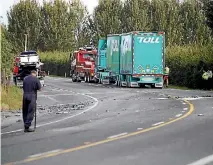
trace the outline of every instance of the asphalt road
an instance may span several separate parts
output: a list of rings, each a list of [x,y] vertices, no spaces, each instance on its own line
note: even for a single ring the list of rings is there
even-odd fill
[[[196,165],[213,164],[213,92],[209,91],[165,89],[133,88],[120,88],[113,86],[95,84],[79,83],[72,83],[70,79],[56,78],[46,78],[46,86],[39,95],[38,104],[40,108],[38,111],[38,127],[34,133],[24,133],[22,129],[24,123],[11,121],[2,125],[2,144],[1,148],[2,156],[2,164],[14,162],[18,164],[41,165],[56,165],[60,164],[67,165],[137,165],[190,165]]]

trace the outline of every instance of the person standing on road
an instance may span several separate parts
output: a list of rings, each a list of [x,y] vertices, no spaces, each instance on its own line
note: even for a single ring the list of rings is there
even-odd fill
[[[33,120],[35,111],[36,109],[37,91],[40,90],[41,90],[41,84],[39,80],[38,80],[36,76],[37,76],[37,72],[35,70],[31,71],[31,73],[32,74],[24,78],[23,85],[23,93],[24,91],[23,98],[22,113],[23,113],[24,131],[25,132],[34,132],[34,130],[30,128],[31,124]]]
[[[166,65],[165,69],[164,78],[164,83],[166,80],[166,87],[168,87],[169,81],[168,80],[169,76],[169,72],[170,70],[168,66]]]

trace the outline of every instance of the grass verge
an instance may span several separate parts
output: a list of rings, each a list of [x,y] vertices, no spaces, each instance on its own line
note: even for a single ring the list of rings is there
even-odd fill
[[[6,88],[5,89],[2,85],[1,87],[1,110],[16,110],[21,109],[22,105],[22,98],[23,94],[22,89],[19,88],[15,86],[10,86]]]
[[[193,90],[193,89],[186,87],[173,85],[169,85],[169,88],[175,89],[186,90]]]

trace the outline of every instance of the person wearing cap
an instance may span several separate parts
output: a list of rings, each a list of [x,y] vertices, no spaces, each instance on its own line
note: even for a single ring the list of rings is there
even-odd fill
[[[166,65],[164,73],[164,81],[166,81],[166,87],[168,87],[168,86],[169,80],[168,82],[169,72],[170,70],[168,66]]]
[[[41,90],[41,84],[39,80],[38,80],[36,76],[37,76],[37,72],[34,70],[32,70],[30,75],[24,78],[23,85],[23,99],[22,110],[23,116],[24,128],[24,132],[34,132],[34,130],[30,128],[31,124],[33,120],[35,111],[36,109],[37,91],[40,90]]]

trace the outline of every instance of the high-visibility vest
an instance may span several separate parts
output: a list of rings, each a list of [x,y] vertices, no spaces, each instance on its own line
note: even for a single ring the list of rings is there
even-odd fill
[[[202,76],[202,77],[204,80],[208,80],[209,76],[208,78],[208,73],[206,72],[204,72]]]
[[[169,68],[167,66],[165,69],[165,74],[168,75],[169,75]]]

